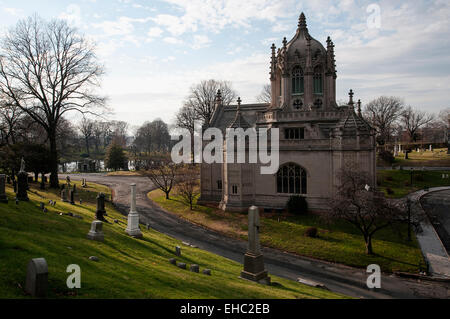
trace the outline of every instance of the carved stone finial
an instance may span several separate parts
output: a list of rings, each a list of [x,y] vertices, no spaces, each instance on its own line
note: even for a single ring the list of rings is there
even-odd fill
[[[349,96],[349,101],[348,105],[353,106],[354,104],[353,99],[354,93],[352,89],[350,89]]]
[[[240,108],[241,104],[242,101],[240,97],[239,96],[237,101],[238,105],[238,108]]]
[[[357,116],[362,117],[361,104],[361,100],[359,99],[357,103],[358,109],[357,108],[358,114],[359,115]]]
[[[287,40],[285,36],[283,39],[283,48],[286,48],[287,44]]]
[[[302,12],[299,18],[299,20],[298,25],[299,29],[306,29],[307,27],[306,18],[303,12]]]

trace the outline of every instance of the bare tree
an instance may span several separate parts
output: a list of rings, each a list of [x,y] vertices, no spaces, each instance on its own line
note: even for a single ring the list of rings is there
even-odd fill
[[[95,113],[94,107],[103,107],[106,99],[93,93],[93,88],[99,85],[99,81],[104,72],[103,67],[98,64],[94,51],[94,46],[63,20],[54,20],[48,23],[36,16],[18,22],[15,28],[11,29],[2,40],[0,51],[0,93],[5,95],[24,112],[45,129],[50,143],[50,164],[51,170],[50,181],[51,187],[58,187],[58,157],[56,137],[58,124],[62,116],[68,112],[75,111],[83,113]]]
[[[175,183],[177,166],[172,164],[161,164],[157,163],[152,168],[148,170],[145,174],[152,182],[153,184],[166,194],[166,199],[169,200],[169,195],[172,190]]]
[[[265,84],[267,85],[264,85],[262,90],[260,94],[256,97],[257,101],[261,103],[271,103],[271,85],[269,84]]]
[[[238,96],[237,92],[232,87],[231,83],[227,81],[217,81],[212,79],[210,80],[202,81],[198,84],[191,87],[189,96],[183,105],[189,104],[194,109],[198,118],[202,120],[204,124],[208,125],[214,110],[215,99],[219,89],[221,90],[223,105],[230,105]]]
[[[78,126],[78,128],[84,138],[86,150],[87,155],[90,156],[90,153],[89,142],[94,132],[94,121],[91,120],[85,117],[83,117]]]
[[[176,186],[177,194],[181,197],[184,202],[190,206],[190,210],[193,210],[193,204],[196,197],[200,194],[199,185],[199,178],[198,173],[193,166],[189,166],[184,169],[182,173],[182,177],[179,178],[181,179]]]
[[[341,181],[341,185],[339,186],[336,198],[330,201],[331,214],[329,216],[333,218],[343,219],[355,226],[360,231],[364,238],[367,254],[373,254],[372,241],[374,234],[380,230],[389,226],[396,222],[401,214],[401,212],[397,205],[385,199],[383,194],[373,190],[373,184],[370,188],[370,178],[368,174],[360,170],[353,164],[348,164],[339,172],[339,177]]]
[[[365,118],[377,132],[377,140],[378,144],[383,145],[388,141],[390,136],[392,133],[394,124],[399,118],[404,107],[404,103],[400,98],[396,97],[391,97],[381,96],[367,104],[364,110],[364,114]]]
[[[407,132],[411,142],[416,142],[419,137],[419,131],[421,128],[434,120],[434,116],[423,111],[420,111],[409,106],[403,112],[401,116],[402,125],[404,129]]]
[[[17,140],[15,139],[19,133],[18,131],[21,126],[21,123],[23,119],[23,114],[22,110],[13,103],[5,99],[0,101],[0,130],[1,138],[0,145],[5,144],[9,145],[10,143],[15,144]]]

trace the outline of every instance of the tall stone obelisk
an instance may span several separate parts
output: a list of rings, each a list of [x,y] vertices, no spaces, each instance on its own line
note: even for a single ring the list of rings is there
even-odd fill
[[[259,238],[259,229],[260,225],[259,210],[257,206],[253,206],[249,208],[248,217],[248,248],[246,253],[244,257],[244,269],[241,273],[241,278],[242,278],[266,284],[270,284],[270,278],[268,274],[267,270],[265,270],[263,256],[261,252]]]
[[[136,184],[131,184],[131,204],[130,211],[128,215],[128,224],[126,229],[126,233],[131,236],[137,238],[142,238],[143,236],[140,230],[139,225],[139,215],[137,211],[136,210]]]

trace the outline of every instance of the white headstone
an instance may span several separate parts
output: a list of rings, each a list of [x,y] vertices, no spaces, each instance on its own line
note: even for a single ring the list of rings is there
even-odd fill
[[[31,259],[28,264],[27,269],[27,273],[25,291],[30,294],[34,297],[42,298],[46,297],[47,293],[48,281],[48,266],[46,260],[42,258]]]
[[[142,238],[143,236],[141,230],[140,232],[139,223],[139,215],[137,211],[136,210],[136,184],[131,184],[131,200],[130,211],[128,215],[128,224],[126,229],[126,233],[131,236],[137,238]]]
[[[102,222],[98,220],[94,220],[91,225],[91,228],[88,234],[87,233],[87,238],[91,240],[102,241],[104,240],[104,235],[102,229],[103,222],[102,224]]]

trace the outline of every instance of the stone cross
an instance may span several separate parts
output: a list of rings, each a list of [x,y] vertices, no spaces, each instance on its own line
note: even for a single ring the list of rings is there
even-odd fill
[[[131,198],[130,211],[128,215],[128,222],[126,230],[126,233],[131,236],[137,238],[142,238],[143,236],[140,230],[139,225],[139,215],[137,211],[136,210],[136,184],[131,184]]]
[[[48,266],[46,260],[42,258],[31,259],[28,264],[27,269],[26,283],[25,287],[25,291],[30,294],[34,297],[42,298],[46,297],[47,293],[48,281]]]
[[[87,238],[91,240],[100,241],[104,241],[104,235],[102,230],[102,226],[103,224],[101,221],[97,220],[96,220],[92,222],[90,231],[89,232],[87,235]]]
[[[2,174],[0,174],[0,203],[8,203],[8,199],[6,195],[5,189],[6,179],[6,175]]]
[[[97,196],[97,200],[96,219],[102,221],[106,220],[105,219],[104,216],[106,214],[105,205],[105,194],[101,193]]]

